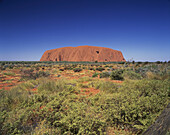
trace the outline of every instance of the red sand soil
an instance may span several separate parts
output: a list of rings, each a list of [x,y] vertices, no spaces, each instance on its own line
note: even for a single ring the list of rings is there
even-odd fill
[[[37,88],[33,88],[33,89],[30,90],[32,91],[37,91]]]
[[[111,82],[118,83],[123,83],[123,81],[117,80],[111,80]]]
[[[101,91],[99,89],[91,88],[83,88],[80,90],[81,92],[80,96],[81,95],[95,95],[99,93]]]
[[[69,80],[73,80],[74,79],[76,80],[83,77],[92,77],[92,76],[95,72],[99,72],[100,73],[99,71],[90,71],[86,69],[85,69],[80,72],[73,72],[66,70],[62,72],[61,72],[57,75],[61,75],[62,76],[58,77],[53,74],[49,77],[54,80],[62,79],[64,77]],[[0,74],[1,79],[0,82],[0,89],[3,89],[8,90],[14,86],[15,86],[20,83],[23,83],[23,81],[21,82],[19,81],[21,77],[19,73],[19,70],[14,70],[15,71],[17,76],[8,76],[10,75],[3,76],[3,74]],[[86,89],[86,92],[83,93],[86,95],[90,95],[90,93],[93,95],[98,93],[99,92],[101,91],[99,90],[97,90],[93,88],[85,88],[82,90]],[[100,78],[98,77],[99,80],[106,81],[106,82],[109,81],[116,83],[121,83],[124,81],[115,80],[111,80],[108,78]],[[30,91],[32,91],[37,92],[37,88],[35,88]],[[86,82],[81,82],[84,84],[88,83],[88,81],[84,81]],[[13,70],[11,70],[10,71],[11,72],[13,72]],[[4,71],[5,72],[9,72],[9,71]],[[96,78],[91,78],[94,79],[98,79]],[[7,81],[6,83],[3,81]]]
[[[14,86],[22,82],[19,82],[20,77],[18,74],[17,76],[3,75],[1,73],[0,78],[1,76],[0,85],[0,89],[8,90],[12,88]],[[3,71],[3,73],[8,72],[10,72],[8,71]],[[18,73],[15,69],[14,71]],[[11,72],[11,69],[10,71]]]

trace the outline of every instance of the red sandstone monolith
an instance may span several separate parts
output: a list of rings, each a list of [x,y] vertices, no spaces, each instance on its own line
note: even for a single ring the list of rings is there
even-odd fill
[[[45,52],[41,58],[40,61],[71,61],[76,62],[83,61],[96,62],[94,61],[103,62],[124,62],[125,60],[121,52],[121,51],[114,50],[109,48],[102,47],[90,46],[79,46],[77,47],[66,47],[55,49],[45,51]]]

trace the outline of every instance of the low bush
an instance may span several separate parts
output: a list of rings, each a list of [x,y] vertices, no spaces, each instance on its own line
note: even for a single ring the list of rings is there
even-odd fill
[[[30,69],[32,70],[27,70],[21,71],[21,79],[27,79],[25,80],[32,79],[36,79],[42,77],[46,77],[50,76],[50,73],[48,71],[44,71],[34,72],[34,70]]]
[[[40,72],[36,72],[35,76],[35,80],[37,78],[43,77],[47,77],[51,75],[50,74],[48,71],[44,72],[45,71],[38,71]]]
[[[87,82],[92,81],[92,78],[90,77],[83,77],[81,78],[80,78],[76,81],[79,83],[83,82]]]
[[[15,76],[15,73],[11,72],[5,72],[4,75]]]
[[[99,89],[106,93],[116,93],[119,87],[119,86],[112,82],[108,82],[99,81],[95,82],[95,84],[94,84],[96,89]]]
[[[150,71],[149,71],[145,73],[145,78],[150,79],[161,80],[170,79],[170,73],[162,72],[155,73]]]
[[[72,70],[74,68],[70,66],[66,66],[68,67],[64,67],[64,70]]]
[[[91,70],[95,71],[95,69],[93,68],[89,68],[89,70]]]
[[[0,68],[2,70],[6,70],[6,67],[2,66]]]
[[[83,70],[80,68],[74,68],[73,71],[75,72],[79,72]]]
[[[82,84],[81,82],[78,86],[81,88],[89,88],[88,84]]]
[[[92,77],[96,77],[100,74],[95,72],[92,76]]]
[[[114,70],[116,71],[112,71],[110,76],[111,80],[123,80],[124,79],[122,75],[123,74],[123,70]]]
[[[60,71],[64,71],[64,69],[59,69]]]
[[[149,80],[139,80],[141,81],[132,82],[134,81],[129,81],[125,82],[121,88],[119,90],[120,96],[116,99],[120,99],[119,100],[122,104],[120,108],[120,112],[123,113],[122,120],[122,122],[129,122],[134,124],[134,127],[141,128],[143,129],[144,128],[148,127],[155,119],[159,114],[160,110],[162,110],[168,103],[169,102],[168,97],[168,80],[163,81],[153,80],[147,81]]]
[[[138,80],[142,79],[142,76],[140,74],[133,71],[124,71],[122,75],[124,79]]]
[[[111,72],[104,72],[100,73],[100,78],[109,78],[111,74]]]
[[[45,93],[55,93],[53,92],[57,93],[55,92],[61,92],[67,90],[69,90],[69,88],[71,93],[71,91],[70,87],[72,86],[67,86],[66,83],[66,81],[62,79],[61,79],[56,82],[55,81],[44,78],[41,78],[39,83],[40,83],[38,87],[37,86],[38,91],[42,93],[42,92]]]
[[[97,69],[95,70],[102,71],[106,69],[102,67],[98,67],[99,68],[95,68]]]

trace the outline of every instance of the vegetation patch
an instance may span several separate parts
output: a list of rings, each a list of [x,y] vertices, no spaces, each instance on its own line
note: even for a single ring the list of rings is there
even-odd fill
[[[27,62],[23,63],[13,63],[13,68],[9,68],[11,63],[4,63],[1,65],[7,69],[4,70],[0,69],[2,71],[0,75],[1,82],[0,83],[0,134],[10,135],[13,134],[35,134],[33,135],[42,134],[86,134],[84,135],[93,134],[124,134],[128,135],[133,134],[142,134],[150,125],[154,123],[156,119],[161,113],[164,108],[169,104],[170,98],[169,99],[170,92],[169,63],[139,63],[131,62],[122,64],[114,63],[106,63],[109,65],[102,65],[102,63],[76,63],[69,64],[65,62],[55,63],[50,62],[48,63],[31,63]],[[104,67],[113,69],[105,70],[92,70],[89,68],[99,69]],[[73,69],[81,69],[81,73],[73,71]],[[11,89],[7,90],[5,89],[9,86]],[[59,69],[65,69],[61,72]],[[12,76],[11,77],[11,73],[16,75]]]

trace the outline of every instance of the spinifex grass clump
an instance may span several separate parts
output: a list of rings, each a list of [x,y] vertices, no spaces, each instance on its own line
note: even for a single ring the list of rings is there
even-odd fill
[[[42,71],[34,72],[34,69],[29,69],[31,70],[22,70],[21,73],[21,78],[24,79],[28,80],[29,79],[36,79],[42,77],[47,77],[51,74],[47,71]]]

